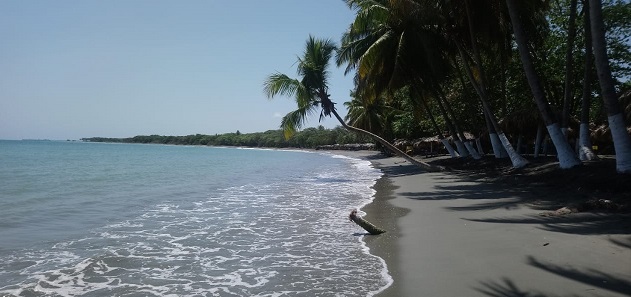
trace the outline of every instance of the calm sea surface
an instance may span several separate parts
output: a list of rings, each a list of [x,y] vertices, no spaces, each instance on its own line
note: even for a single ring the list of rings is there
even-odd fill
[[[381,174],[366,161],[309,152],[198,147],[43,141],[0,141],[0,296],[371,296],[392,282],[383,260],[370,254],[360,235],[362,230],[347,220],[349,211],[370,202],[374,193],[372,187]]]

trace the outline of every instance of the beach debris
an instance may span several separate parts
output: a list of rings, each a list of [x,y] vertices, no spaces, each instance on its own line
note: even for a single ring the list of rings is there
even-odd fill
[[[355,209],[350,213],[349,218],[349,220],[355,223],[361,227],[369,233],[369,234],[374,235],[385,233],[386,231],[382,229],[377,227],[371,223],[362,218],[357,215],[357,210]]]

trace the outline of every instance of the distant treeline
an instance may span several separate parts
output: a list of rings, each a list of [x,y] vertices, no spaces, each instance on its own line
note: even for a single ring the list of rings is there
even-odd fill
[[[285,139],[284,135],[282,130],[269,130],[264,132],[248,133],[242,133],[238,131],[231,133],[211,135],[200,134],[181,136],[164,136],[158,135],[140,136],[136,136],[128,138],[108,138],[100,137],[82,138],[81,141],[93,142],[128,143],[157,144],[186,145],[232,146],[257,147],[280,148],[315,148],[326,145],[343,144],[351,144],[371,142],[373,140],[348,131],[341,127],[330,129],[325,129],[322,125],[317,128],[308,128],[296,133],[291,139]]]

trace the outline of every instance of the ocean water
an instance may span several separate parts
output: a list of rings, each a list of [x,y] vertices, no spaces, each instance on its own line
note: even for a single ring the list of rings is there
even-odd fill
[[[313,152],[175,146],[40,141],[0,141],[0,296],[371,296],[388,286],[392,281],[383,260],[371,254],[362,241],[363,231],[346,219],[349,212],[370,202],[374,194],[372,187],[381,174],[366,161]]]

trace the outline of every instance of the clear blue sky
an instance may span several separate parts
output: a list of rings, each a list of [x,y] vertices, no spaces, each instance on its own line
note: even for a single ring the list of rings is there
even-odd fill
[[[154,134],[167,135],[208,134],[235,132],[259,132],[279,127],[280,117],[296,107],[292,100],[282,97],[269,101],[263,93],[262,84],[268,75],[277,71],[295,77],[295,58],[301,54],[309,34],[322,38],[330,38],[338,44],[341,35],[353,19],[353,12],[340,0],[299,1],[295,0],[198,0],[194,1],[134,0],[115,0],[109,1],[75,0],[38,1],[32,0],[0,0],[0,139],[76,139],[95,136],[110,137],[125,137]],[[333,66],[330,92],[342,115],[347,114],[342,103],[349,100],[349,91],[353,88],[352,77],[343,75],[343,69]],[[334,118],[326,118],[322,124],[330,128],[338,125]],[[318,126],[318,116],[308,121],[308,126]]]

